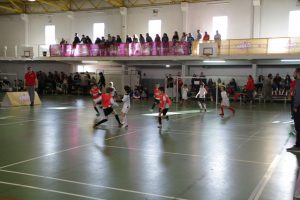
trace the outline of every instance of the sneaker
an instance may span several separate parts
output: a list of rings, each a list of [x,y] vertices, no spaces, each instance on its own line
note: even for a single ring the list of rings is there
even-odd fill
[[[122,125],[126,128],[128,128],[128,124],[126,124]]]
[[[101,115],[99,114],[98,112],[96,115],[97,117]]]
[[[97,126],[95,123],[93,126],[94,130]]]
[[[290,148],[285,149],[288,151],[286,152],[300,152],[300,147],[294,146]]]
[[[223,119],[224,115],[223,113],[222,113],[219,114]]]
[[[162,125],[159,125],[158,128],[162,128]]]
[[[206,108],[204,111],[207,112]]]
[[[166,116],[166,120],[169,121],[169,116]]]
[[[149,109],[150,112],[153,112],[153,109]]]
[[[121,122],[119,125],[119,128],[123,127],[123,124]]]

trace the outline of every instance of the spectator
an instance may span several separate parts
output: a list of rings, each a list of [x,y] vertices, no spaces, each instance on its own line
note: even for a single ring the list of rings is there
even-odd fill
[[[47,77],[45,73],[41,71],[40,70],[37,74],[37,79],[39,84],[38,85],[38,94],[43,95],[44,93],[44,89],[45,91],[46,85]]]
[[[73,45],[79,44],[81,40],[79,39],[81,38],[79,38],[77,33],[75,33],[74,42],[73,40]]]
[[[174,84],[174,80],[171,74],[170,73],[168,77],[167,75],[167,90],[168,92],[167,93],[172,100],[173,97],[173,92]]]
[[[102,88],[106,86],[105,78],[102,72],[100,72],[99,75],[99,79],[98,84],[99,88]]]
[[[101,42],[101,40],[98,36],[95,41],[95,44],[100,44]]]
[[[197,31],[197,35],[196,39],[199,41],[202,39],[202,35],[199,29]]]
[[[236,81],[234,78],[230,80],[232,81],[229,82],[229,87],[232,88],[233,91],[236,92],[238,90]]]
[[[183,42],[186,42],[187,40],[187,35],[184,31],[182,34],[181,40],[179,41]]]
[[[81,43],[86,44],[87,44],[87,41],[85,35],[82,35],[81,42]]]
[[[66,41],[64,39],[63,37],[60,43],[60,45],[62,45],[66,44]]]
[[[162,38],[162,42],[165,43],[169,42],[169,39],[166,33],[164,33]]]
[[[105,44],[105,40],[106,41],[103,35],[101,38],[101,44]]]
[[[292,81],[290,76],[288,75],[286,75],[286,77],[284,81],[284,91],[283,92],[285,96],[287,96],[289,92],[290,88],[291,82]]]
[[[116,43],[122,43],[122,40],[119,34],[118,36],[117,34]]]
[[[148,34],[150,33],[146,33],[146,42],[148,43],[152,43],[153,41],[152,37]]]
[[[252,102],[253,104],[254,96],[254,89],[255,91],[254,81],[251,75],[249,75],[248,78],[247,84],[246,86],[247,96],[251,104]]]
[[[279,95],[279,91],[281,88],[280,89],[280,84],[282,80],[282,79],[278,73],[277,73],[273,81],[273,91],[274,89],[273,93],[276,95]]]
[[[194,38],[191,33],[189,33],[187,39],[189,50],[189,54],[193,53],[192,52],[192,43],[194,40]]]
[[[207,80],[206,77],[203,72],[201,72],[199,78],[200,76],[200,80],[205,86],[207,84]]]
[[[116,42],[116,37],[114,36],[112,36],[111,44],[115,44]]]
[[[136,34],[134,34],[133,37],[133,43],[138,43],[138,37],[137,39]]]
[[[126,38],[126,43],[132,43],[132,39],[128,34]]]
[[[269,101],[272,102],[272,77],[273,79],[272,74],[268,74],[267,78],[264,79],[263,83],[263,87],[262,92],[263,90],[263,96],[265,101]]]
[[[112,43],[112,36],[109,34],[108,33],[107,43],[110,44]]]
[[[92,41],[89,36],[86,36],[86,44],[92,44]]]
[[[210,37],[208,33],[206,31],[205,34],[203,38],[203,41],[209,41],[210,39]]]
[[[35,93],[35,89],[38,83],[38,81],[35,73],[32,69],[32,67],[28,67],[27,69],[27,73],[25,74],[24,81],[24,88],[27,89],[30,99],[30,106],[34,106]]]
[[[178,42],[179,40],[179,36],[177,31],[175,31],[172,39],[173,42]]]
[[[143,43],[141,44],[145,43],[145,39],[143,35],[141,34],[140,34],[139,39],[140,43]]]
[[[262,91],[264,80],[264,76],[263,75],[259,75],[257,85],[256,83],[256,88],[258,93]]]
[[[157,34],[156,33],[155,42],[157,43],[161,42],[161,39],[159,35]]]
[[[217,29],[216,34],[214,37],[214,40],[217,44],[218,45],[218,49],[220,49],[221,45],[221,36],[218,31]]]

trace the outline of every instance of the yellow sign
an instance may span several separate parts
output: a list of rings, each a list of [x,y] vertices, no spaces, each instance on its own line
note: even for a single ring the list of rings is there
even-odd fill
[[[8,107],[9,106],[26,106],[30,105],[30,98],[28,94],[28,92],[24,91],[22,92],[8,92],[6,93],[2,103],[2,106]],[[34,104],[36,105],[40,105],[41,103],[41,101],[37,93],[35,91],[35,97]]]

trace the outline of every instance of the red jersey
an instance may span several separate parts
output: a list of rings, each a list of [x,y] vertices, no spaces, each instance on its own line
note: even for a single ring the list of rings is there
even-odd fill
[[[249,91],[253,91],[255,88],[253,79],[249,79],[246,86],[246,90]]]
[[[296,80],[292,80],[290,84],[290,95],[293,96],[295,95],[296,84]]]
[[[154,98],[159,100],[160,98],[160,94],[159,89],[154,89]]]
[[[33,72],[29,73],[28,71],[25,75],[25,78],[24,76],[26,86],[35,86],[36,82],[36,74]]]
[[[102,94],[102,104],[103,108],[106,108],[111,107],[111,101],[112,95],[110,94]]]
[[[168,95],[166,94],[162,94],[164,95],[160,95],[160,102],[159,107],[160,109],[169,108],[170,104],[171,106],[171,101]]]
[[[90,90],[90,94],[91,94],[93,99],[96,99],[100,97],[101,95],[101,90],[100,92],[99,88],[95,88]]]

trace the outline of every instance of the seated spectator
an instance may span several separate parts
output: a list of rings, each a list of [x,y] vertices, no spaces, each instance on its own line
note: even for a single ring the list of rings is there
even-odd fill
[[[187,40],[187,35],[184,31],[182,34],[181,40],[179,41],[183,42],[186,42]]]
[[[122,43],[122,40],[119,34],[118,36],[117,34],[116,43]]]
[[[284,86],[283,87],[284,89],[282,95],[288,96],[288,94],[290,90],[290,86],[292,81],[290,76],[288,75],[286,75],[286,77],[284,81]]]
[[[274,79],[273,80],[273,95],[279,95],[280,85],[282,79],[278,73],[277,73]]]
[[[145,43],[145,39],[143,35],[141,34],[140,33],[139,39],[140,43]]]
[[[210,39],[210,37],[208,33],[206,31],[205,34],[203,38],[203,41],[209,41]]]
[[[132,39],[128,34],[126,38],[126,43],[132,43]]]
[[[190,32],[187,37],[187,42],[192,43],[194,40],[194,38]]]
[[[165,43],[169,42],[169,39],[166,33],[164,33],[162,38],[162,42]]]
[[[159,35],[157,34],[156,33],[155,42],[157,43],[161,42],[161,39]]]
[[[150,33],[146,33],[146,42],[148,43],[152,43],[153,41],[152,37],[148,34]]]
[[[196,40],[200,41],[202,39],[202,35],[199,29],[198,28],[197,33]]]
[[[234,92],[238,90],[237,85],[237,84],[234,78],[232,79],[231,80],[228,85],[228,87],[232,89],[233,91]]]
[[[179,36],[177,31],[175,31],[173,37],[172,38],[172,42],[178,42],[179,40]]]

